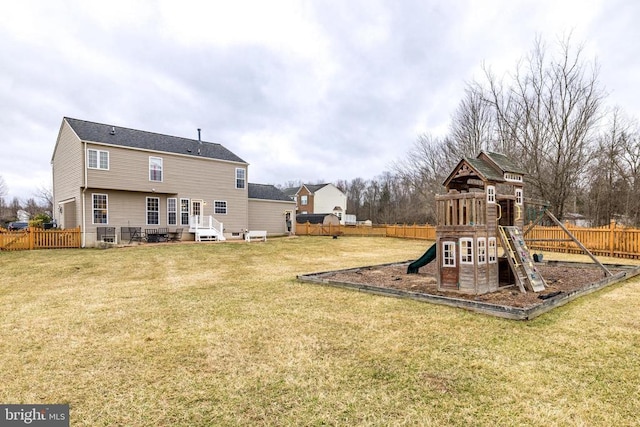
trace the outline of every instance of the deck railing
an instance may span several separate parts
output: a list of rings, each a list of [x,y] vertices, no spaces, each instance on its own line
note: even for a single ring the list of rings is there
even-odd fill
[[[195,215],[190,217],[190,230],[205,229],[214,229],[218,231],[222,234],[224,230],[223,223],[219,221],[212,216],[205,216]]]
[[[52,229],[47,230],[31,227],[24,230],[14,231],[0,230],[0,250],[11,251],[22,250],[45,249],[72,248],[81,248],[81,238],[80,227],[62,230]]]

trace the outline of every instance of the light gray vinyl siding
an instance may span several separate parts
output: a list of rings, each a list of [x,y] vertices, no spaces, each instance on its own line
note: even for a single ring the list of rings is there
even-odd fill
[[[116,226],[118,234],[123,226],[147,228],[167,227],[175,228],[180,226],[167,224],[167,198],[183,198],[203,201],[203,216],[212,216],[224,224],[225,235],[229,236],[233,233],[242,233],[248,226],[248,201],[247,188],[235,189],[235,172],[238,167],[246,169],[246,165],[239,163],[146,151],[89,143],[87,147],[109,151],[109,170],[87,170],[89,188],[86,193],[85,213],[87,220],[87,245],[91,246],[91,238],[95,239],[95,227],[100,226],[91,224],[92,212],[91,193],[105,193],[109,195],[109,226]],[[160,224],[156,226],[146,226],[146,197],[158,197],[160,202],[159,213]],[[163,158],[163,182],[149,181],[149,156]],[[222,200],[227,202],[227,214],[214,214],[214,200]],[[185,239],[191,237],[185,234]]]
[[[73,228],[81,225],[81,202],[80,197],[83,180],[84,157],[82,144],[69,125],[63,120],[61,127],[57,143],[52,158],[53,195],[54,199],[53,203],[54,217],[58,223],[66,228]],[[65,203],[65,208],[74,210],[72,212],[63,212],[64,220],[60,211],[60,202],[73,200],[75,198],[75,202]]]
[[[291,211],[292,225],[292,232],[295,232],[295,215],[296,207],[295,202],[254,199],[249,199],[249,230],[263,230],[267,231],[268,235],[286,235],[287,233],[285,218],[285,211]]]

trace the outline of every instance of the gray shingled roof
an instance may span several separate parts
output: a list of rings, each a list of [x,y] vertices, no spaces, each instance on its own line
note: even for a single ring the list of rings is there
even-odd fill
[[[154,151],[182,154],[242,163],[246,162],[220,144],[207,142],[155,133],[86,121],[65,117],[66,120],[81,140],[89,142],[95,142]]]
[[[304,184],[311,193],[315,193],[316,192],[320,189],[328,185],[329,184],[326,183],[322,184]]]
[[[490,164],[481,159],[473,159],[465,158],[466,161],[477,171],[482,175],[481,177],[491,181],[495,181],[500,182],[504,181],[503,174],[494,169]]]
[[[248,183],[248,198],[255,199],[285,201],[293,202],[293,200],[273,185],[262,184]]]
[[[494,162],[496,166],[500,168],[504,172],[509,172],[523,175],[527,173],[514,163],[511,159],[504,155],[499,153],[483,151],[483,152],[490,160]]]

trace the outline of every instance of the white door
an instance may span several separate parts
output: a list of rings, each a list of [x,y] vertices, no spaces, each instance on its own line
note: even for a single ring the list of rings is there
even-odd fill
[[[192,200],[191,203],[191,217],[197,217],[197,222],[199,226],[202,226],[203,222],[202,213],[202,205],[203,201],[201,200]]]

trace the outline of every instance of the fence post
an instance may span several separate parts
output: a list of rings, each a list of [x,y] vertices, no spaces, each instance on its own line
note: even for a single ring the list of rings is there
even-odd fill
[[[616,224],[614,219],[612,219],[611,221],[610,219],[609,234],[609,256],[613,257],[615,252],[614,242],[615,226]]]
[[[29,250],[33,250],[34,248],[34,242],[35,230],[33,227],[29,227],[28,233],[29,239]]]

